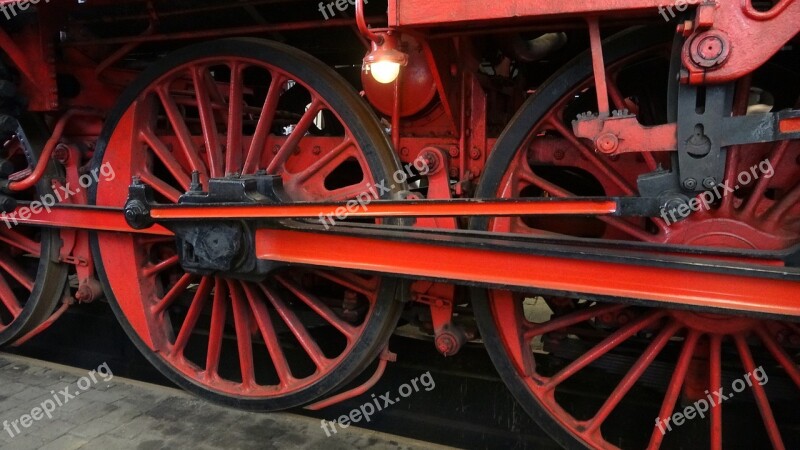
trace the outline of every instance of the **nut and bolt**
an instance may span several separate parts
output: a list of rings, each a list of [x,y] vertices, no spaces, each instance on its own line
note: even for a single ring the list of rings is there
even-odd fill
[[[728,42],[724,36],[715,32],[707,32],[696,37],[691,46],[691,53],[692,61],[698,66],[707,69],[721,64],[728,58],[729,52],[729,46]]]
[[[66,164],[69,159],[69,147],[63,144],[59,144],[54,150],[52,156],[53,159],[62,164]]]
[[[440,166],[440,162],[441,158],[439,154],[436,150],[426,149],[421,152],[418,159],[424,162],[428,169],[428,174],[430,175],[435,174],[439,170]]]
[[[617,136],[611,133],[607,133],[597,138],[596,142],[595,142],[597,150],[605,154],[609,154],[613,153],[618,149],[619,145],[619,140]]]

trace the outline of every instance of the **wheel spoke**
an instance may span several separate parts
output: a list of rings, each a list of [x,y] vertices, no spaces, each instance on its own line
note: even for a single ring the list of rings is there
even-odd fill
[[[766,216],[763,220],[768,223],[778,223],[782,221],[784,217],[800,200],[800,182],[798,182],[785,196],[769,209]]]
[[[680,330],[681,325],[676,321],[664,327],[657,337],[652,341],[645,351],[617,386],[595,416],[589,422],[588,430],[599,430],[602,424],[639,379],[644,372],[652,363],[656,357],[663,349],[672,337]]]
[[[139,175],[141,181],[150,186],[157,192],[165,197],[170,201],[174,203],[178,203],[181,195],[182,195],[179,191],[160,179],[156,177],[146,170],[142,170]]]
[[[186,173],[167,147],[149,128],[141,131],[141,139],[153,152],[164,165],[170,173],[185,191],[189,190],[190,180]]]
[[[349,342],[356,336],[356,329],[352,326],[341,319],[327,306],[319,299],[309,293],[292,281],[283,276],[276,276],[276,278],[281,284],[292,292],[297,298],[301,300],[321,317],[347,337]]]
[[[203,184],[207,184],[207,177],[208,173],[195,147],[192,136],[178,107],[168,90],[168,86],[162,85],[156,90],[168,120],[178,140],[190,167],[187,172],[199,171]]]
[[[257,291],[253,289],[249,283],[242,283],[243,287],[252,312],[272,360],[273,364],[282,386],[288,386],[295,379],[292,374],[290,367],[281,347],[279,338],[274,328],[269,312]]]
[[[34,287],[34,281],[8,254],[0,254],[0,267],[16,280],[25,288],[30,292],[32,292]]]
[[[527,164],[521,164],[519,176],[521,181],[527,182],[556,197],[565,198],[577,197],[574,194],[554,184],[535,174]],[[622,231],[631,236],[646,242],[654,241],[656,237],[641,229],[619,218],[600,216],[598,219]]]
[[[178,255],[174,255],[156,264],[151,265],[143,269],[142,272],[145,277],[149,277],[160,273],[166,270],[174,267],[178,265],[180,259]],[[202,279],[205,280],[205,277]]]
[[[309,130],[317,116],[322,110],[324,106],[322,101],[318,98],[314,97],[310,105],[274,157],[267,169],[267,174],[276,174],[283,166],[290,156],[295,150],[300,141]]]
[[[621,304],[601,304],[583,310],[575,311],[540,324],[532,324],[528,322],[525,324],[528,329],[524,332],[524,340],[529,341],[536,337],[558,330],[561,330],[596,317],[606,314],[613,314],[627,307]]]
[[[254,173],[257,169],[269,135],[277,109],[278,103],[283,92],[283,85],[287,81],[286,77],[281,74],[273,73],[271,83],[260,115],[258,121],[247,155],[242,173],[247,174]]]
[[[354,199],[363,194],[370,194],[374,195],[377,194],[376,188],[371,185],[371,181],[364,180],[359,183],[339,189],[334,190],[327,193],[329,197],[330,201],[337,202]]]
[[[295,313],[280,299],[279,295],[263,284],[260,287],[262,291],[291,331],[306,353],[320,371],[329,366],[331,362],[324,354]]]
[[[796,363],[792,359],[780,346],[776,341],[774,337],[769,334],[762,326],[756,328],[756,332],[769,351],[780,365],[781,365],[798,388],[800,388],[800,371]]]
[[[584,143],[577,139],[572,132],[565,127],[559,120],[554,117],[548,122],[590,161],[610,180],[615,184],[627,195],[636,195],[636,191],[612,168],[604,161],[599,158],[594,150],[590,148]]]
[[[744,204],[741,209],[740,214],[752,217],[757,213],[757,208],[761,202],[765,199],[765,193],[769,185],[771,178],[761,177],[756,180],[754,189],[750,195],[745,200]],[[774,145],[772,150],[768,159],[774,167],[780,167],[783,159],[789,149],[791,141],[782,141]]]
[[[709,355],[710,359],[709,376],[710,392],[721,392],[722,386],[722,349],[722,337],[716,334],[712,334],[710,340],[710,347]],[[710,446],[712,450],[722,450],[722,405],[721,403],[711,408],[710,425],[709,424],[710,434]]]
[[[609,336],[590,350],[582,355],[560,371],[546,382],[546,388],[552,390],[565,380],[606,354],[632,336],[664,317],[665,313],[661,311],[649,313],[621,328]]]
[[[249,309],[247,303],[242,297],[239,283],[234,281],[227,281],[228,287],[232,300],[232,305],[238,352],[243,389],[247,390],[256,386],[251,334],[250,317]]]
[[[312,270],[311,273],[323,278],[327,279],[339,285],[351,290],[362,294],[372,302],[375,300],[377,285],[377,279],[373,277],[368,280],[348,272],[336,273],[319,270]]]
[[[213,380],[219,377],[218,372],[226,319],[227,303],[227,296],[226,283],[220,278],[216,276],[214,289],[212,311],[208,342],[208,346],[205,370],[205,380]]]
[[[27,253],[33,256],[40,256],[41,248],[40,244],[32,240],[23,234],[11,229],[0,227],[0,241]]]
[[[324,184],[325,177],[347,160],[354,152],[353,141],[348,137],[341,143],[328,152],[318,160],[302,171],[293,175],[292,183],[300,185],[307,191],[318,193],[322,193],[326,190]],[[313,186],[308,186],[311,182],[313,182]]]
[[[2,303],[15,319],[22,312],[22,308],[16,296],[4,278],[5,277],[0,276],[0,303]]]
[[[760,383],[752,383],[752,389],[759,410],[773,447],[777,450],[785,449],[778,427],[773,415],[766,393]],[[740,334],[734,336],[734,340],[744,367],[747,372],[751,374],[756,370],[755,364],[744,336]]]
[[[210,177],[215,178],[224,176],[223,166],[224,162],[222,148],[219,139],[219,133],[211,101],[207,87],[207,83],[206,79],[211,77],[207,67],[194,66],[191,71],[196,96],[198,104],[198,108],[208,160],[208,166],[210,169]]]
[[[178,281],[168,292],[168,293],[153,306],[153,310],[155,314],[162,314],[187,290],[193,278],[193,275],[186,273]]]
[[[182,355],[195,328],[198,320],[205,306],[207,298],[211,291],[212,283],[212,277],[204,276],[201,280],[198,288],[192,300],[191,304],[172,349],[173,355]]]
[[[695,332],[690,332],[686,338],[667,391],[658,416],[661,421],[665,421],[672,415],[684,382],[691,361],[700,336],[700,334]],[[662,442],[665,435],[657,424],[651,436],[650,442],[647,448],[654,449],[660,448]]]
[[[226,160],[225,164],[226,170],[226,175],[238,172],[240,171],[243,163],[242,159],[243,153],[243,127],[242,122],[243,106],[244,102],[243,97],[243,74],[244,66],[238,63],[233,63],[230,68],[231,72],[231,79],[229,89],[228,115]]]

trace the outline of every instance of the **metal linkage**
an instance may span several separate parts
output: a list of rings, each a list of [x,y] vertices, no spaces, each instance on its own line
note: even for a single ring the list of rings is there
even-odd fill
[[[724,174],[724,147],[782,141],[800,138],[800,110],[785,110],[779,112],[730,117],[725,117],[721,111],[730,110],[730,89],[726,86],[710,86],[702,89],[692,86],[681,86],[679,122],[651,127],[641,125],[636,116],[623,111],[615,111],[611,117],[596,116],[590,113],[579,116],[573,123],[573,130],[577,137],[592,139],[598,152],[608,155],[617,155],[625,153],[664,152],[677,151],[679,156],[680,180],[684,189],[691,192],[709,189],[721,182]],[[700,96],[705,107],[699,112],[696,106]]]

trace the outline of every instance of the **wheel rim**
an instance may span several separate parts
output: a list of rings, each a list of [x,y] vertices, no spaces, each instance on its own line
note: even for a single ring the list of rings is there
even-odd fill
[[[32,330],[51,315],[62,296],[68,269],[63,265],[53,261],[59,261],[57,239],[58,233],[51,230],[25,226],[15,226],[11,218],[0,222],[0,345],[8,343]],[[35,165],[36,160],[29,155],[25,155],[16,138],[8,142],[3,150],[3,157],[20,169]],[[51,192],[49,184],[52,174],[52,169],[37,186],[19,195],[20,200],[35,200]]]
[[[192,47],[169,57],[171,68],[147,72],[127,107],[120,108],[120,120],[108,137],[108,147],[95,164],[112,164],[120,181],[97,186],[97,205],[120,205],[125,203],[127,178],[134,176],[153,188],[160,202],[176,202],[180,194],[188,189],[191,171],[198,170],[204,186],[208,178],[261,171],[282,176],[288,201],[345,200],[365,191],[397,167],[377,122],[348,86],[326,67],[290,47],[253,40],[225,40],[206,46]],[[96,246],[103,264],[105,281],[122,324],[151,361],[178,384],[212,400],[255,409],[282,409],[309,402],[354,377],[374,359],[396,322],[399,307],[387,296],[394,289],[392,280],[311,269],[284,269],[258,283],[217,276],[197,276],[182,272],[173,240],[100,234]],[[115,264],[115,260],[136,262],[128,267]],[[275,136],[274,130],[286,130],[286,136]],[[235,338],[235,344],[225,340],[226,333]],[[132,141],[134,151],[123,150]],[[205,327],[207,336],[196,333]]]
[[[539,307],[530,305],[534,296],[496,290],[475,292],[477,316],[496,366],[522,405],[565,445],[581,444],[597,448],[686,445],[721,447],[724,433],[722,405],[711,408],[709,419],[663,434],[653,419],[669,417],[679,407],[705,397],[704,391],[715,392],[734,376],[753,372],[761,364],[768,372],[786,377],[789,392],[796,398],[800,381],[794,356],[799,338],[796,324],[664,309],[648,309],[559,298],[538,298]],[[575,114],[596,108],[592,98],[590,71],[581,77],[573,65],[562,78],[574,83],[570,89],[543,87],[537,95],[540,101],[518,117],[532,117],[532,123],[512,125],[504,138],[526,151],[508,152],[494,164],[501,174],[481,185],[480,196],[510,198],[533,196],[573,197],[599,195],[622,196],[636,195],[636,176],[671,162],[658,156],[625,155],[612,159],[598,156],[587,144],[573,137],[568,124]],[[799,241],[800,231],[794,223],[797,216],[797,169],[793,163],[783,172],[760,180],[735,195],[727,196],[712,210],[698,213],[670,227],[661,219],[634,221],[611,218],[596,220],[527,221],[507,218],[474,222],[473,227],[495,231],[543,235],[552,233],[594,238],[635,240],[673,244],[768,249],[785,248]],[[646,126],[665,120],[635,101],[636,88],[629,93],[619,80],[632,77],[624,71],[660,52],[647,33],[623,36],[609,43],[608,76],[611,101],[615,108],[635,110]],[[800,151],[797,142],[730,150],[725,180],[732,179],[767,156],[773,162],[792,161]],[[781,436],[774,408],[763,386],[756,383],[748,389],[762,430],[748,429],[778,449],[786,444],[787,433]],[[607,385],[597,389],[597,400],[578,408],[565,392],[577,386],[571,384],[597,369],[595,376],[620,375]],[[664,389],[650,414],[629,407],[635,393],[642,393],[644,389]],[[739,114],[747,107],[748,79],[737,85]],[[639,45],[624,42],[631,39],[642,39]],[[503,136],[494,151],[502,152]],[[553,354],[560,364],[548,365]],[[664,371],[656,369],[665,364],[672,369]],[[518,130],[527,127],[523,137]],[[531,346],[538,346],[535,356]]]

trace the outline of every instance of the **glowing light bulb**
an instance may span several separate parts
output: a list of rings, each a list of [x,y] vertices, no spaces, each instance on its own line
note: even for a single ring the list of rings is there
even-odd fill
[[[394,82],[398,78],[400,70],[400,64],[393,61],[375,61],[370,66],[370,70],[374,79],[380,83],[387,84]]]

